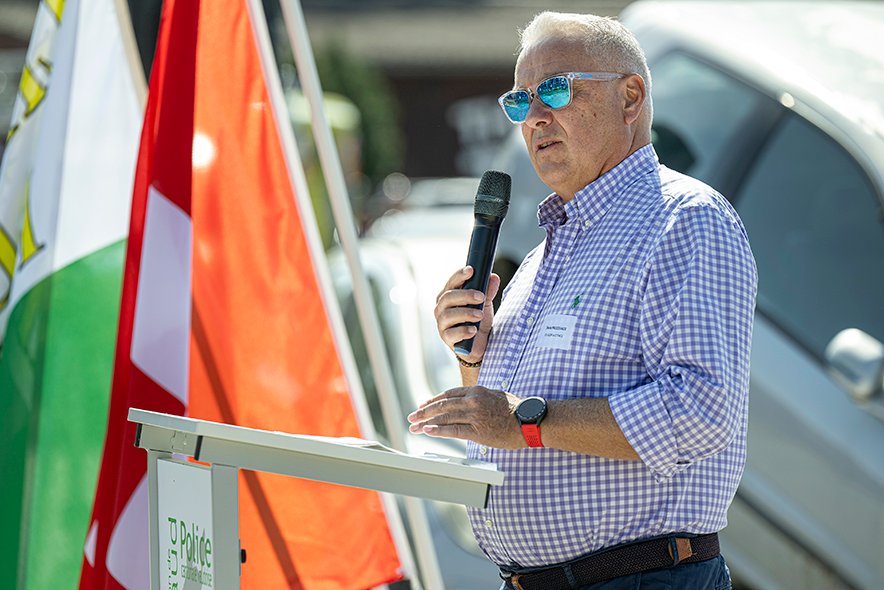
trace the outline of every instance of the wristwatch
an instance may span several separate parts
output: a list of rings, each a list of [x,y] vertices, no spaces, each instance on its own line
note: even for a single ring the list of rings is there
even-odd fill
[[[543,447],[540,434],[539,426],[547,412],[547,404],[546,400],[540,397],[530,397],[521,401],[516,407],[515,414],[521,425],[521,429],[524,437],[529,447]]]

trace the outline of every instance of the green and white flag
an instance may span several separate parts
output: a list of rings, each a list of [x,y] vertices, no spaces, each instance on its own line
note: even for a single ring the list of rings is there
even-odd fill
[[[0,359],[0,499],[0,589],[57,589],[77,587],[104,439],[129,213],[143,110],[144,81],[140,66],[130,67],[133,43],[125,2],[110,0],[42,0],[39,7],[0,172],[0,334],[5,334]]]

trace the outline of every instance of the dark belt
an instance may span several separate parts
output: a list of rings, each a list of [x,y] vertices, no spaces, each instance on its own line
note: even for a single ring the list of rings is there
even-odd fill
[[[683,563],[693,563],[705,561],[718,556],[720,552],[717,532],[693,537],[661,537],[619,546],[599,552],[563,565],[528,573],[516,574],[501,570],[501,576],[509,590],[571,590],[587,585],[624,576],[673,566]]]

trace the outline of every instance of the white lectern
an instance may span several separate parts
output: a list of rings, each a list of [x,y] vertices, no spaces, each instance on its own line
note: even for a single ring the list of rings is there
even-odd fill
[[[151,590],[169,590],[198,587],[226,590],[239,590],[241,561],[238,514],[238,469],[247,469],[484,508],[490,486],[503,484],[504,476],[493,464],[450,457],[406,455],[367,441],[305,436],[259,430],[141,410],[132,408],[127,419],[138,424],[135,445],[148,451],[148,485],[149,489]],[[209,467],[172,458],[176,453],[209,463]]]

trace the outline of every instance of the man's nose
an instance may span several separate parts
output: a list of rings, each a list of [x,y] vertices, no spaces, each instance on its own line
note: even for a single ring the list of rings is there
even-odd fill
[[[535,127],[540,125],[547,124],[552,121],[552,110],[539,99],[535,96],[531,102],[526,116],[525,123],[531,127]]]

